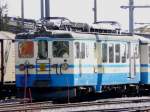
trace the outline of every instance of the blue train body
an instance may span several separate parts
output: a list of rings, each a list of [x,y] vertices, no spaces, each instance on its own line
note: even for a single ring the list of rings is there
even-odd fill
[[[71,90],[76,91],[76,89],[82,89],[84,88],[88,90],[92,89],[96,92],[102,92],[105,87],[114,86],[119,86],[145,84],[150,84],[149,63],[149,56],[150,47],[148,47],[149,39],[142,39],[142,37],[136,36],[114,35],[104,35],[83,33],[79,33],[64,31],[52,31],[45,35],[38,35],[34,34],[30,35],[17,35],[16,40],[16,86],[21,89],[25,87],[33,89],[38,88],[47,88],[59,89],[63,89],[67,91],[68,87]]]

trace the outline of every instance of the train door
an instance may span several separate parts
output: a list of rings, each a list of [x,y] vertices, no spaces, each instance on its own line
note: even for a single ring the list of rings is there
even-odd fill
[[[48,41],[46,40],[38,40],[37,44],[38,46],[37,50],[38,48],[36,63],[37,67],[36,68],[36,74],[41,74],[42,73],[43,74],[50,75],[50,59],[48,57]]]
[[[85,43],[79,42],[75,42],[74,47],[75,45],[75,53],[74,51],[75,55],[75,65],[77,65],[75,72],[78,72],[81,76],[83,72],[83,67],[82,69],[83,63],[82,65],[83,60],[82,60],[85,56],[84,57],[84,52],[82,51],[84,47]]]
[[[137,62],[138,54],[138,45],[133,43],[130,43],[129,46],[129,68],[130,74],[129,72],[130,76],[128,77],[133,78],[134,78],[137,72],[136,64],[139,62]]]
[[[89,46],[90,44],[83,42],[75,42],[74,47],[75,45],[75,53],[74,51],[75,55],[75,64],[79,66],[77,67],[75,72],[78,72],[81,76],[83,73],[87,73],[90,69],[87,69],[90,64],[92,61],[92,59],[90,63],[89,58]]]
[[[80,56],[80,63],[79,61],[80,65],[80,74],[86,73],[87,62],[86,58],[85,49],[86,44],[83,42],[80,43],[80,49],[81,47],[80,51],[81,49],[80,53],[81,51]]]

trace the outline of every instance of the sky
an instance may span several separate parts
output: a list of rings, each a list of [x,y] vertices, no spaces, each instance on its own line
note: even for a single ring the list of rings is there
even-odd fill
[[[53,16],[66,17],[72,21],[79,22],[93,23],[94,19],[93,12],[94,0],[50,0],[50,15]],[[120,23],[123,29],[128,29],[128,9],[121,9],[120,6],[124,5],[128,5],[128,0],[97,0],[98,21],[104,20],[117,21]],[[24,0],[25,4],[25,18],[30,18],[38,20],[39,19],[41,15],[40,12],[40,0]],[[8,4],[8,15],[11,16],[20,17],[21,13],[20,8],[21,10],[21,0],[7,0]],[[150,13],[150,8],[145,8],[147,9],[135,9],[134,12],[135,16],[134,17],[134,21],[137,22],[143,22],[150,23],[150,18],[149,11]],[[136,6],[137,5],[150,5],[150,0],[134,0]]]

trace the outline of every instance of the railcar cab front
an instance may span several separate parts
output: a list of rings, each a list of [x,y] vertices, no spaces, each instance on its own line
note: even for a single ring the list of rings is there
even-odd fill
[[[16,65],[16,74],[17,86],[24,86],[25,84],[24,79],[26,74],[28,79],[27,86],[32,87],[41,87],[60,86],[66,86],[66,83],[62,84],[61,83],[64,79],[59,77],[62,77],[62,74],[69,74],[70,70],[68,69],[69,65],[69,63],[72,63],[71,56],[73,54],[71,49],[72,45],[70,41],[68,41],[68,38],[70,38],[70,35],[60,34],[61,35],[57,35],[53,34],[55,35],[30,35],[30,37],[27,35],[18,35],[16,39]]]
[[[58,89],[57,93],[64,91],[66,92],[68,89],[72,92],[70,93],[75,93],[76,90],[80,90],[83,88],[87,90],[96,85],[97,85],[97,76],[96,53],[96,42],[95,35],[89,34],[82,34],[78,33],[54,31],[53,34],[45,35],[34,35],[36,34],[30,35],[18,35],[16,38],[16,86],[23,89],[24,87],[35,88],[41,88],[37,90],[39,91],[42,88],[52,88],[50,89],[44,89],[44,91],[48,90],[52,91],[51,90],[55,89],[56,90],[52,92],[54,92]]]

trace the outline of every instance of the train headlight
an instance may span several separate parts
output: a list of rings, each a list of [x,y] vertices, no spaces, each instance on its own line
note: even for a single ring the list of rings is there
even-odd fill
[[[57,64],[53,64],[52,66],[51,64],[51,68],[57,68],[58,65]]]
[[[45,71],[46,69],[46,64],[40,64],[40,71]]]
[[[19,66],[19,70],[22,71],[26,70],[25,69],[25,65],[24,64],[20,64]]]
[[[69,66],[67,63],[63,63],[61,66],[63,70],[67,70]]]

